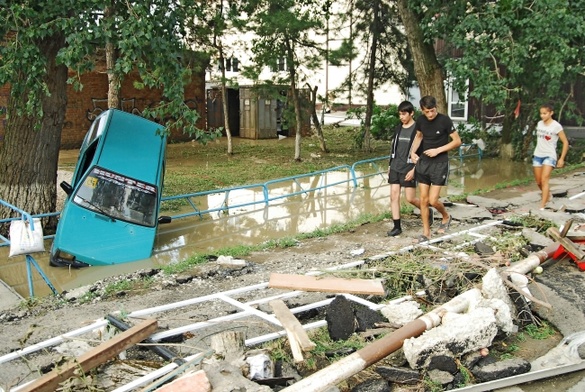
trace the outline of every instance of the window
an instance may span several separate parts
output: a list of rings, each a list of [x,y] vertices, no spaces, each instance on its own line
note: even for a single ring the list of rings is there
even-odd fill
[[[239,61],[237,58],[233,57],[226,59],[226,71],[238,72],[239,70]]]
[[[455,120],[461,120],[466,121],[468,118],[468,102],[465,100],[465,96],[460,96],[459,94],[453,87],[454,80],[450,77],[447,81],[446,95],[448,108],[450,117]],[[465,84],[468,90],[469,84],[467,80]]]
[[[94,167],[84,180],[74,196],[73,201],[83,207],[111,218],[151,227],[155,226],[155,215],[157,199],[157,190],[156,186],[97,167]]]
[[[287,70],[286,61],[284,57],[278,57],[277,62],[272,68],[272,72],[285,71]]]

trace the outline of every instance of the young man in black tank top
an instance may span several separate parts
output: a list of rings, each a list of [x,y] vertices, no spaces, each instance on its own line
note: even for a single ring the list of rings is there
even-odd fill
[[[430,227],[428,221],[428,205],[433,206],[442,216],[442,221],[436,233],[443,234],[448,230],[451,222],[451,217],[447,212],[443,204],[439,200],[440,191],[447,183],[449,172],[449,162],[448,151],[457,148],[461,145],[461,139],[454,127],[451,119],[447,116],[437,112],[436,99],[431,96],[425,96],[419,101],[423,115],[418,117],[415,124],[416,133],[411,150],[411,158],[416,166],[416,179],[419,185],[420,197],[420,207],[423,226],[423,233],[418,239],[418,243],[428,241],[430,237]],[[419,147],[422,147],[422,154],[417,154]]]

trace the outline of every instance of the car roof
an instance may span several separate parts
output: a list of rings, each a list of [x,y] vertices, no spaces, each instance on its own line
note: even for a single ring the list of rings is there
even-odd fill
[[[167,137],[157,134],[157,130],[162,130],[163,126],[154,122],[133,114],[110,108],[104,115],[108,116],[108,123],[104,132],[98,157],[95,161],[97,165],[115,172],[144,181],[156,184],[162,169],[162,161],[164,159]]]

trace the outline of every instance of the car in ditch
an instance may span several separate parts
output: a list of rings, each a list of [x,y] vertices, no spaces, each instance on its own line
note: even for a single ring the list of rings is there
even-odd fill
[[[59,185],[68,195],[60,216],[50,255],[50,265],[78,268],[89,266],[101,266],[119,264],[147,258],[151,256],[154,246],[158,224],[170,222],[170,217],[158,215],[159,211],[165,168],[166,138],[161,125],[136,115],[115,109],[110,109],[100,114],[93,122],[83,141],[71,183],[63,182]]]

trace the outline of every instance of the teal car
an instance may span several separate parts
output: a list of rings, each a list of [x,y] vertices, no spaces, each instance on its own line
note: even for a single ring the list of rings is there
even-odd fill
[[[165,167],[166,138],[161,132],[161,125],[136,115],[111,108],[99,115],[92,124],[83,141],[71,184],[63,182],[59,185],[68,195],[60,217],[50,255],[50,265],[79,268],[89,266],[102,266],[130,262],[150,257],[153,250],[158,224],[170,222],[170,217],[158,217]]]

